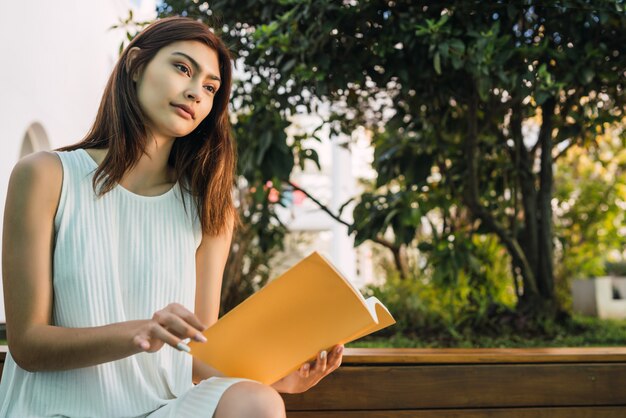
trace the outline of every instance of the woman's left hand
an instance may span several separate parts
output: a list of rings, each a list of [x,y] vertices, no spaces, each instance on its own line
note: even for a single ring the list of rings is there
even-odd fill
[[[339,367],[342,361],[344,345],[335,345],[327,354],[324,350],[318,354],[316,361],[312,365],[308,362],[303,364],[299,369],[293,372],[271,385],[275,389],[279,392],[284,393],[299,393],[304,392],[316,385],[319,381]]]

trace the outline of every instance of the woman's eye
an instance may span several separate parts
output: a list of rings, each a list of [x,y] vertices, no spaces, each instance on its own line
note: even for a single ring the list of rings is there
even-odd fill
[[[215,93],[216,90],[214,86],[210,85],[206,85],[208,86],[205,86],[205,88],[208,92],[213,93]]]
[[[179,64],[174,64],[174,66],[180,70],[182,72],[188,75],[190,74],[189,70],[185,65]]]

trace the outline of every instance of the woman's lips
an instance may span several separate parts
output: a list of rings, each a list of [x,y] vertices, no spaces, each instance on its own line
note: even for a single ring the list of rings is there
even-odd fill
[[[191,111],[187,109],[183,106],[177,105],[172,105],[175,109],[177,113],[178,114],[186,119],[191,120],[192,120],[194,115],[193,115],[192,111]]]

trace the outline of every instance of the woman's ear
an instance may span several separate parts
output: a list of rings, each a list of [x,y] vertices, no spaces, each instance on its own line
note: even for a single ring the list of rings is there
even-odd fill
[[[135,60],[137,56],[140,51],[140,47],[132,47],[128,52],[126,62],[126,72],[129,73],[131,69],[131,65],[134,60]],[[140,73],[140,69],[136,69],[132,76],[133,81],[137,81],[139,77]]]

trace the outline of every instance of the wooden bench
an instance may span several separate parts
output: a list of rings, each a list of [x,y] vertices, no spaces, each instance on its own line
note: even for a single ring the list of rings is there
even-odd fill
[[[480,418],[626,418],[626,348],[507,349],[346,349],[343,366],[305,394],[284,395],[289,418]],[[6,346],[0,346],[0,374],[6,354]]]
[[[347,349],[341,367],[309,391],[298,395],[284,395],[289,418],[480,418],[626,418],[626,348],[559,348],[553,349]]]

